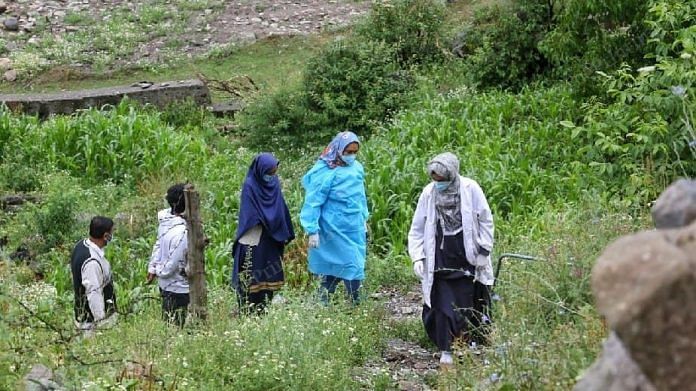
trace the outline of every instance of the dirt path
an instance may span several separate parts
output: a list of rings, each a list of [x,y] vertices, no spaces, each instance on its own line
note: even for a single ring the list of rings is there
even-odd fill
[[[382,373],[388,373],[392,382],[397,385],[399,390],[414,391],[430,390],[433,388],[429,384],[436,378],[439,366],[437,358],[432,352],[415,342],[398,338],[392,338],[387,341],[386,350],[380,359],[368,362],[364,367],[365,372],[375,375]],[[376,300],[383,301],[389,322],[393,326],[399,323],[413,322],[420,323],[422,308],[420,286],[414,286],[405,294],[395,289],[384,289],[373,295]]]

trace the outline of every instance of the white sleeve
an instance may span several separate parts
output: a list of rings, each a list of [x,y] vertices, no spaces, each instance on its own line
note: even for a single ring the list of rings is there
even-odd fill
[[[482,190],[477,183],[473,188],[473,192],[472,197],[474,201],[474,209],[476,213],[477,219],[476,223],[478,224],[478,237],[475,238],[479,247],[491,252],[493,247],[494,239],[494,227],[491,209]]]
[[[153,248],[148,266],[148,273],[152,274],[156,274],[157,265],[159,261],[160,254],[160,238],[158,237],[153,247]]]
[[[103,294],[103,282],[104,278],[102,269],[97,260],[93,259],[89,259],[82,265],[82,284],[85,288],[85,291],[90,309],[94,317],[94,321],[97,322],[105,318],[105,308]]]
[[[425,237],[424,239],[427,216],[427,198],[424,190],[420,195],[416,209],[408,235],[408,252],[413,262],[424,259],[426,258],[424,249]]]

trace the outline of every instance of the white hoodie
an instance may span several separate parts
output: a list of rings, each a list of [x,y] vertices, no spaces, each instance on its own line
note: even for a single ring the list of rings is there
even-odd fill
[[[186,255],[188,247],[187,230],[186,221],[180,216],[172,214],[170,209],[166,209],[158,212],[159,225],[157,239],[153,249],[150,261],[148,265],[148,272],[157,275],[158,279],[159,287],[163,290],[175,293],[189,293],[189,287],[188,280],[185,274],[187,264]]]

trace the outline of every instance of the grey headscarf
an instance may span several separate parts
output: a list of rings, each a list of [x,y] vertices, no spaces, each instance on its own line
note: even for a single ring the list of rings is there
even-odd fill
[[[448,236],[458,234],[462,229],[462,220],[460,190],[459,167],[459,160],[454,154],[447,152],[435,156],[427,165],[428,175],[434,173],[442,177],[447,181],[451,181],[450,185],[445,189],[441,191],[435,189],[433,193],[434,197],[437,214],[443,230],[443,234]]]

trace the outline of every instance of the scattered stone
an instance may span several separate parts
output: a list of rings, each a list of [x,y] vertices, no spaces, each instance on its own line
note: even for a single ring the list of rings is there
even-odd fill
[[[54,374],[52,370],[40,364],[35,364],[30,371],[24,378],[25,391],[63,390],[63,388]]]
[[[247,45],[256,42],[257,38],[257,34],[252,31],[248,31],[241,34],[239,34],[237,41],[238,42],[243,45]]]
[[[4,2],[0,2],[0,14],[4,14],[7,10],[7,6]]]
[[[658,198],[651,211],[654,223],[656,228],[660,229],[684,227],[690,224],[696,219],[696,180],[680,179],[668,187]]]
[[[244,106],[242,102],[236,101],[235,102],[223,103],[213,105],[208,107],[209,111],[217,117],[234,117],[234,115],[242,110]]]
[[[38,201],[36,197],[29,195],[8,195],[0,198],[0,207],[5,208],[12,206],[18,206],[22,205],[27,202],[33,202]]]
[[[5,80],[9,82],[12,82],[16,81],[18,74],[17,76],[17,71],[13,69],[6,71],[3,76]]]
[[[12,61],[8,58],[3,58],[0,58],[0,71],[3,72],[4,72],[11,69],[12,67]]]
[[[3,23],[4,28],[9,31],[18,31],[19,29],[19,23],[16,17],[11,17],[4,20]]]
[[[14,262],[27,262],[31,260],[32,258],[31,253],[27,247],[23,245],[20,245],[14,252],[9,255],[10,260]]]
[[[63,388],[58,380],[54,375],[52,370],[40,364],[35,364],[24,378],[25,390],[30,391],[60,390],[63,390]]]

